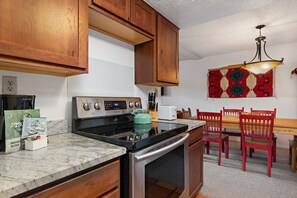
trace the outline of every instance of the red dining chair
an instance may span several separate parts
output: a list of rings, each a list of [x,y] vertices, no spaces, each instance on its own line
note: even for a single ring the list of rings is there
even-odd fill
[[[274,115],[274,119],[276,116],[276,109],[275,107],[273,111],[269,110],[254,110],[252,107],[250,110],[252,114],[265,115]],[[276,142],[277,138],[273,133],[273,162],[276,162]],[[252,158],[252,154],[254,151],[254,149],[250,149],[249,153],[251,158]]]
[[[268,157],[267,174],[270,178],[271,174],[272,158],[272,151],[273,141],[272,139],[273,135],[274,119],[274,115],[259,115],[250,113],[246,114],[247,113],[243,113],[239,116],[240,120],[240,124],[242,139],[242,149],[243,153],[242,158],[242,170],[246,172],[246,148],[254,148],[268,151]]]
[[[243,107],[240,109],[226,109],[224,106],[223,109],[223,115],[226,116],[235,116],[239,117],[239,114],[243,112],[244,112],[244,107]]]
[[[239,114],[244,112],[244,107],[243,107],[240,109],[226,109],[224,106],[223,109],[223,116],[234,116],[239,117]],[[241,134],[240,130],[232,130],[224,128],[223,133],[224,134],[226,134],[230,136],[236,136],[241,138]],[[241,146],[241,139],[240,141],[240,148]],[[224,146],[223,147],[224,149]]]
[[[223,146],[223,142],[224,142],[226,147],[225,152],[225,157],[229,159],[229,136],[224,134],[222,134],[222,111],[219,112],[221,113],[209,112],[200,112],[198,108],[197,111],[197,119],[199,120],[203,120],[207,123],[203,126],[204,130],[203,139],[206,143],[206,148],[207,154],[209,154],[210,142],[217,143],[219,144],[218,151],[218,165],[222,164],[221,163],[221,155]]]

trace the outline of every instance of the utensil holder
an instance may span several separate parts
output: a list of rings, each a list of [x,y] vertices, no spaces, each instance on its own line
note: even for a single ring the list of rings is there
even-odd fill
[[[158,121],[158,111],[153,111],[151,110],[148,112],[151,117],[152,121]]]

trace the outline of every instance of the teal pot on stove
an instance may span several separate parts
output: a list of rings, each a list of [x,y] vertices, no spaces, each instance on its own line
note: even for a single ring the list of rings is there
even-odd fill
[[[147,112],[146,110],[142,109],[136,109],[138,110],[134,110],[132,114],[134,115],[134,124],[150,124],[151,122],[151,117]]]

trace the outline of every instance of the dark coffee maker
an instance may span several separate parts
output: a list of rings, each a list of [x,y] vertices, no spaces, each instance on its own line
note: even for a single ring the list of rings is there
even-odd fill
[[[1,152],[5,151],[5,132],[4,111],[7,110],[17,110],[30,109],[34,109],[35,103],[35,96],[33,95],[1,95],[0,93],[0,150]]]

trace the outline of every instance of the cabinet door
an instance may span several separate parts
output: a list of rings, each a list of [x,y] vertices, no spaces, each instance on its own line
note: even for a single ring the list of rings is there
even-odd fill
[[[132,0],[131,3],[131,22],[135,25],[153,35],[155,35],[156,29],[156,13],[154,9],[153,9],[149,6],[142,0]]]
[[[99,6],[106,10],[107,10],[113,13],[113,14],[118,16],[124,19],[129,21],[130,19],[130,12],[131,0],[93,0],[93,2],[94,4]]]
[[[202,140],[200,140],[189,146],[189,191],[190,197],[196,197],[196,193],[197,195],[199,191],[203,184],[203,153],[204,141]]]
[[[174,83],[178,84],[179,80],[179,75],[178,50],[178,41],[179,35],[178,33],[179,29],[169,21],[160,15],[158,15],[157,30],[158,31],[157,38],[157,81],[172,83]]]
[[[82,30],[82,21],[79,20],[80,11],[79,7],[82,3],[78,0],[53,0],[49,1],[43,0],[33,0],[29,1],[25,0],[21,1],[17,0],[0,0],[0,55],[5,58],[13,57],[16,59],[20,58],[20,60],[30,60],[69,66],[85,68],[87,65],[81,63],[79,58],[80,46],[83,38],[79,35]],[[87,35],[87,25],[83,33]],[[87,50],[87,40],[85,41],[85,50]]]

